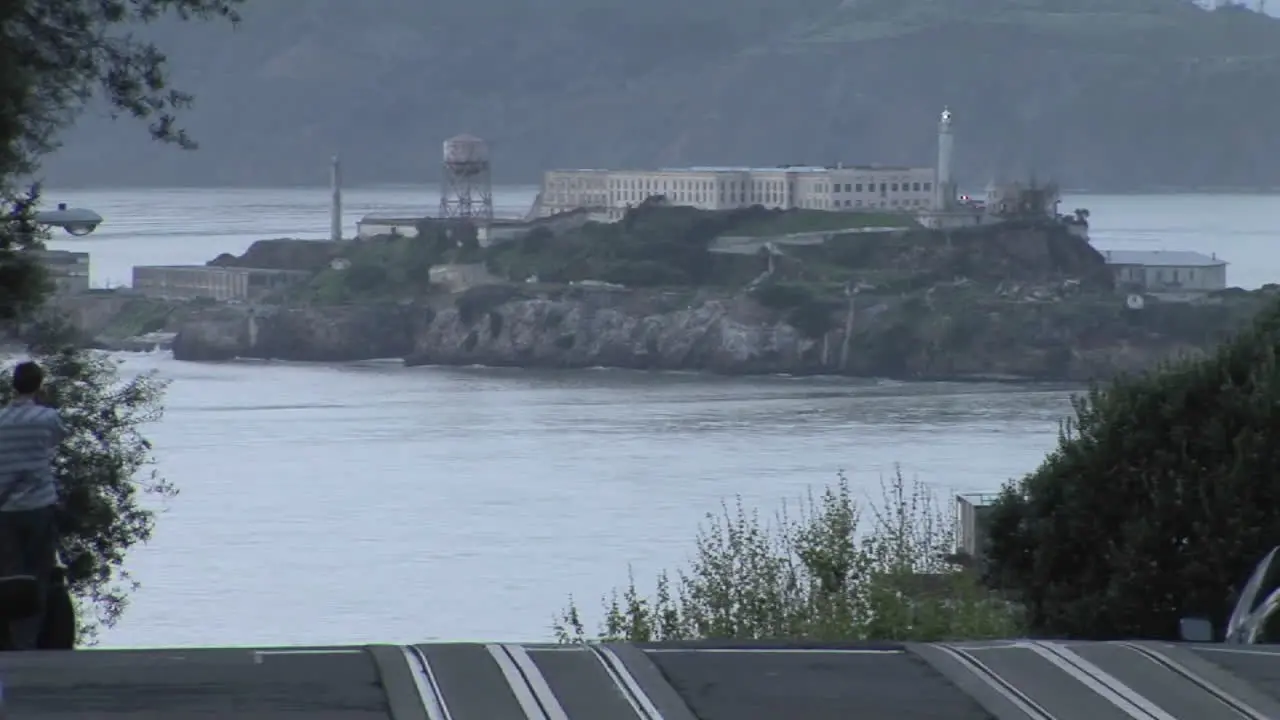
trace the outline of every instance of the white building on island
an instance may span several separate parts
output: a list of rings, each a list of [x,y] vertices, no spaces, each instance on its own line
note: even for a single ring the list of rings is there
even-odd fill
[[[935,171],[931,168],[864,166],[784,166],[772,168],[720,167],[669,168],[656,170],[555,170],[545,173],[537,215],[546,216],[581,208],[602,209],[615,218],[651,197],[660,196],[672,204],[712,210],[755,206],[783,209],[802,208],[828,210],[913,212],[930,208],[935,195]]]
[[[697,167],[650,170],[552,170],[545,173],[534,214],[543,217],[581,208],[601,212],[613,219],[620,218],[626,210],[656,196],[671,204],[711,210],[760,206],[779,209],[811,209],[832,211],[925,213],[950,211],[955,204],[956,186],[951,174],[952,139],[950,110],[944,110],[939,123],[938,167],[915,167],[837,164],[829,166],[784,165],[775,167]]]
[[[1213,254],[1207,255],[1191,251],[1147,250],[1104,250],[1103,254],[1107,264],[1112,270],[1118,287],[1133,292],[1147,293],[1172,299],[1190,299],[1227,288],[1227,262]]]

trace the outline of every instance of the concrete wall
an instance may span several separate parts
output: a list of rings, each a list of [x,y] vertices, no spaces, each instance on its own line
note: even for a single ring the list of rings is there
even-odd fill
[[[491,274],[483,264],[455,264],[436,266],[431,268],[429,272],[429,279],[432,284],[438,285],[449,292],[459,292],[473,286],[495,283],[499,280]]]
[[[310,277],[310,273],[300,271],[229,267],[197,266],[134,266],[132,284],[135,291],[147,296],[168,299],[185,299],[208,298],[220,301],[243,301],[253,299],[278,288],[304,281]]]
[[[418,233],[418,224],[422,218],[387,218],[383,219],[363,219],[357,223],[357,238],[366,239],[381,235],[397,234],[403,237],[416,237]]]
[[[478,240],[483,247],[509,242],[518,238],[537,228],[544,228],[555,234],[567,232],[581,227],[588,222],[606,222],[612,220],[607,214],[593,213],[583,208],[529,221],[513,222],[496,222],[489,226],[478,228]]]
[[[87,292],[90,286],[90,253],[58,250],[44,250],[37,253],[50,279],[55,284],[55,293],[59,295],[72,295]]]
[[[96,336],[116,317],[120,314],[127,304],[138,297],[137,293],[129,289],[116,289],[112,290],[95,290],[81,294],[54,297],[53,306],[66,314],[71,324],[89,336]]]

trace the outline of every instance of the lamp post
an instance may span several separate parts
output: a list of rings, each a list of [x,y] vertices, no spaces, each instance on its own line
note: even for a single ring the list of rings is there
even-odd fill
[[[103,221],[103,217],[94,211],[82,208],[68,208],[65,203],[59,203],[55,210],[40,211],[35,214],[35,221],[40,224],[65,230],[68,234],[78,237],[82,237],[94,232]]]

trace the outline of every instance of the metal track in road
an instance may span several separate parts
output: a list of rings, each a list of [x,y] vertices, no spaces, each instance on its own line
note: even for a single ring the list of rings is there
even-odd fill
[[[1276,720],[1271,718],[1223,690],[1216,685],[1193,672],[1163,653],[1129,642],[1121,642],[1116,644],[1134,651],[1146,659],[1183,678],[1213,697],[1236,713],[1243,720]]]
[[[663,720],[663,715],[644,691],[620,658],[609,648],[594,644],[586,647],[601,664],[624,698],[632,708],[639,720]]]
[[[486,648],[498,666],[525,714],[528,720],[569,720],[568,716],[549,686],[544,676],[530,657],[524,647],[516,645],[489,644]]]
[[[428,720],[453,720],[446,701],[425,654],[418,648],[414,646],[406,646],[402,648],[407,662],[413,674],[414,681],[425,708]]]
[[[1179,720],[1098,666],[1071,651],[1068,647],[1056,642],[1034,641],[1023,645],[1062,670],[1135,720]]]
[[[951,657],[965,667],[993,690],[1002,696],[1027,716],[1028,720],[1059,720],[1028,696],[1006,680],[967,650],[947,645],[937,645],[938,649]]]

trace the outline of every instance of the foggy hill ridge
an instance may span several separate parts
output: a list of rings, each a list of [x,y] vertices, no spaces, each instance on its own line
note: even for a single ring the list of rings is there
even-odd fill
[[[323,184],[329,155],[341,152],[349,184],[436,181],[442,140],[463,131],[491,142],[497,183],[536,182],[543,170],[559,167],[630,167],[843,162],[933,165],[937,115],[945,103],[957,114],[956,168],[962,180],[972,184],[1035,173],[1074,188],[1115,191],[1153,189],[1280,188],[1280,130],[1280,20],[1242,10],[1204,12],[1186,0],[649,0],[641,3],[606,3],[601,0],[476,0],[455,4],[401,0],[309,0],[286,3],[249,0],[241,28],[163,23],[149,28],[173,60],[173,84],[196,94],[196,106],[182,118],[202,147],[193,154],[151,144],[139,124],[93,112],[66,135],[66,147],[47,162],[44,176],[59,185],[248,185]]]

